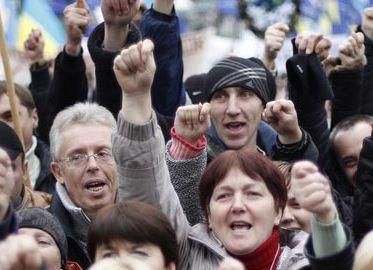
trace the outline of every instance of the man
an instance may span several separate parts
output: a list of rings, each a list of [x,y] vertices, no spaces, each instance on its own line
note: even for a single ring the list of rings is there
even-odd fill
[[[56,116],[50,132],[50,146],[52,158],[51,169],[53,174],[57,180],[56,190],[51,203],[50,212],[58,218],[66,234],[68,245],[68,259],[76,262],[86,270],[91,263],[86,250],[86,241],[89,224],[99,210],[105,206],[115,202],[118,187],[117,178],[117,169],[112,154],[111,134],[117,128],[114,118],[110,112],[97,104],[78,103],[62,111]]]
[[[207,95],[206,99],[210,102],[210,112],[206,113],[205,105],[200,108],[187,106],[179,108],[177,114],[194,115],[201,115],[204,120],[199,119],[195,124],[194,134],[185,131],[189,121],[179,120],[185,117],[176,117],[174,128],[171,132],[173,139],[169,147],[169,156],[168,163],[172,182],[190,222],[194,224],[201,221],[202,215],[199,209],[199,203],[196,197],[198,184],[198,180],[194,183],[186,181],[184,177],[192,179],[199,179],[203,172],[198,169],[198,164],[206,162],[201,154],[203,148],[203,133],[207,138],[207,156],[208,162],[227,149],[249,148],[258,151],[275,159],[280,160],[294,161],[300,159],[309,159],[317,162],[318,152],[308,133],[301,129],[298,124],[296,111],[292,102],[288,100],[269,101],[274,96],[268,85],[268,76],[272,75],[265,68],[261,62],[255,59],[246,59],[238,57],[228,57],[215,64],[207,74],[205,80],[205,91]],[[212,124],[211,128],[204,122],[210,116]],[[271,126],[261,120],[262,116]],[[183,111],[192,111],[187,114]],[[202,124],[203,128],[197,128]]]
[[[318,154],[307,133],[301,130],[297,121],[297,116],[292,102],[287,100],[270,101],[273,96],[272,90],[268,86],[268,78],[269,74],[261,62],[255,59],[247,59],[236,57],[227,57],[212,67],[206,76],[205,87],[208,94],[207,99],[211,105],[211,113],[212,127],[207,134],[208,140],[208,152],[210,160],[226,149],[238,149],[244,147],[255,149],[270,156],[277,156],[282,159],[291,160],[302,158],[314,158]],[[261,121],[262,113],[265,120],[271,124],[273,128]]]
[[[50,160],[49,148],[45,143],[33,135],[33,131],[38,127],[39,118],[33,98],[29,90],[15,83],[16,100],[18,107],[18,111],[26,153],[25,153],[28,164],[28,172],[32,188],[35,190],[41,191],[53,194],[54,190],[55,181],[49,169]],[[14,127],[9,98],[7,94],[6,81],[0,81],[0,120],[8,124],[9,126]]]
[[[26,208],[31,207],[40,207],[45,208],[49,206],[50,200],[50,195],[46,193],[35,191],[28,187],[24,185],[25,178],[27,177],[28,171],[28,162],[25,157],[25,153],[23,151],[22,145],[17,135],[13,129],[6,124],[0,121],[0,147],[4,149],[8,154],[11,160],[12,167],[13,171],[14,186],[12,190],[11,199],[12,204],[16,211]]]
[[[327,167],[328,173],[330,174],[333,185],[343,196],[353,196],[354,188],[356,184],[355,181],[361,151],[363,144],[364,138],[369,137],[372,131],[373,120],[373,116],[367,115],[355,115],[346,118],[341,121],[335,126],[330,135],[330,144],[331,148],[330,157],[330,166]]]

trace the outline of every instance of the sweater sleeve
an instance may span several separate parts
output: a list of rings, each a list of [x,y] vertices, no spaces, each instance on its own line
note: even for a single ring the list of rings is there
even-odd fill
[[[207,164],[207,155],[206,148],[198,155],[192,158],[180,160],[173,158],[170,153],[171,143],[170,141],[167,145],[166,158],[172,184],[180,200],[183,209],[191,225],[194,225],[203,221],[203,216],[199,201],[198,192],[198,185]]]
[[[174,189],[171,184],[170,177],[165,158],[165,147],[161,130],[157,124],[154,111],[152,117],[149,123],[142,125],[136,125],[128,122],[123,119],[122,112],[118,116],[118,129],[113,135],[112,139],[113,143],[113,154],[118,167],[119,187],[119,200],[125,200],[132,199],[146,202],[163,211],[169,219],[176,232],[180,245],[185,247],[187,244],[187,237],[190,231],[190,227]]]
[[[346,243],[343,248],[339,251],[327,256],[321,257],[316,256],[315,251],[313,244],[313,235],[311,235],[307,241],[305,248],[305,254],[309,261],[311,265],[311,269],[316,270],[322,270],[326,269],[331,270],[351,270],[353,262],[354,256],[354,248],[352,240],[352,236],[350,230],[344,226],[343,228],[345,232],[346,236]]]
[[[343,229],[343,226],[339,218],[336,216],[335,220],[329,224],[322,224],[317,221],[313,216],[311,222],[312,234],[312,238],[314,250],[316,257],[320,258],[329,256],[337,253],[341,251],[345,246],[347,242],[345,233]]]

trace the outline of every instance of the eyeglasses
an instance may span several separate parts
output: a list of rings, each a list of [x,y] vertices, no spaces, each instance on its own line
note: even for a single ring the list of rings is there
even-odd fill
[[[77,167],[81,167],[86,166],[88,162],[90,157],[93,157],[97,163],[102,164],[112,164],[114,160],[111,153],[107,151],[102,151],[89,155],[86,153],[78,153],[59,160],[59,162],[65,162],[72,166]]]

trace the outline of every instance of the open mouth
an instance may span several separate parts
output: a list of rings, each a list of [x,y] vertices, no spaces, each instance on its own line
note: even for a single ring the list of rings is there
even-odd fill
[[[233,131],[238,130],[245,126],[245,123],[239,122],[232,122],[225,125],[225,126],[228,130]]]
[[[85,185],[85,188],[89,190],[90,191],[94,192],[98,192],[102,190],[106,184],[104,183],[106,182],[100,181],[93,181],[95,182],[90,182]]]
[[[233,231],[246,231],[251,229],[252,227],[253,226],[249,223],[240,221],[241,222],[233,222],[230,226]]]

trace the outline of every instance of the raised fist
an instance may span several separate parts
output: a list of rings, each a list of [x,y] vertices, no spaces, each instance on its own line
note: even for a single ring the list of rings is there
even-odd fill
[[[331,191],[328,179],[320,173],[316,165],[308,161],[301,161],[294,164],[291,173],[291,181],[296,199],[301,207],[313,213],[318,221],[319,222],[325,224],[329,224],[336,218],[336,208],[332,199]]]
[[[34,63],[44,59],[44,49],[45,45],[42,33],[39,29],[32,29],[28,36],[28,37],[24,43],[24,48],[26,55],[32,64],[33,63]]]
[[[210,118],[210,103],[205,103],[203,104],[182,106],[177,109],[175,119],[174,125],[176,134],[178,134],[192,143],[196,142],[200,136],[207,132],[211,125]]]
[[[265,47],[263,61],[270,70],[274,68],[274,64],[273,62],[276,58],[279,52],[283,46],[286,36],[289,31],[289,27],[287,24],[283,23],[275,23],[267,28],[264,39],[265,41]],[[270,65],[268,67],[267,64],[269,64]]]
[[[284,144],[290,144],[298,142],[302,139],[302,132],[298,124],[297,114],[294,105],[292,101],[288,100],[278,100],[274,101],[271,101],[267,103],[265,108],[263,112],[263,120],[267,122],[277,131],[279,138],[280,142]]]
[[[82,39],[85,32],[89,23],[89,8],[85,0],[79,0],[74,3],[67,6],[64,10],[64,20],[67,33],[67,39],[66,50],[68,54],[77,56],[80,52]]]
[[[105,24],[110,26],[121,27],[129,24],[137,13],[139,9],[140,5],[140,0],[101,0],[101,8],[104,19]]]
[[[144,40],[121,51],[121,52],[114,60],[114,71],[118,82],[124,94],[129,95],[137,95],[149,92],[152,84],[156,67],[153,54],[154,46],[153,42],[149,40]]]

